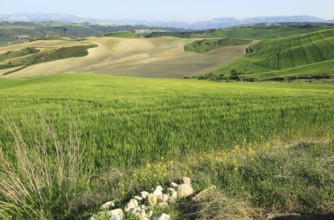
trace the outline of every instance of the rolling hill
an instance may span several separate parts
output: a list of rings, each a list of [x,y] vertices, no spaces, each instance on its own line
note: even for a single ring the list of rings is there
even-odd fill
[[[270,40],[265,40],[258,43],[251,47],[251,53],[230,65],[218,69],[213,72],[214,75],[224,74],[228,75],[233,72],[234,75],[238,75],[242,78],[247,79],[271,79],[279,77],[284,77],[284,75],[304,77],[316,75],[334,75],[333,66],[334,53],[332,49],[334,46],[334,30],[326,30],[285,38]],[[260,75],[265,75],[268,77],[260,77]]]
[[[92,37],[82,41],[60,40],[43,40],[30,42],[4,47],[0,47],[0,54],[4,54],[10,51],[19,51],[26,48],[35,48],[46,51],[54,50],[65,47],[85,46],[93,44],[98,46],[87,50],[89,55],[82,57],[78,57],[74,55],[70,59],[57,60],[50,62],[40,62],[36,64],[27,66],[24,69],[8,69],[13,66],[8,64],[18,63],[15,59],[11,60],[3,61],[3,66],[8,68],[0,69],[0,74],[9,74],[5,77],[21,77],[53,74],[57,73],[72,72],[99,73],[124,76],[160,77],[171,78],[178,78],[195,75],[210,71],[224,65],[228,64],[245,55],[245,48],[249,46],[250,41],[243,42],[248,44],[220,48],[211,52],[202,54],[191,52],[186,52],[183,47],[197,39],[160,38],[146,39],[137,39],[110,37]],[[29,60],[29,56],[25,56],[24,59]],[[23,66],[24,62],[20,62]],[[21,66],[15,65],[19,68]]]

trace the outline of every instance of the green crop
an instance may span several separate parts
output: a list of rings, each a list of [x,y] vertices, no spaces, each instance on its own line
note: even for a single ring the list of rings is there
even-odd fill
[[[90,75],[66,74],[28,79],[0,79],[0,114],[17,124],[28,146],[33,146],[35,137],[41,136],[41,121],[47,121],[57,132],[60,140],[67,140],[69,135],[68,117],[74,119],[80,138],[80,146],[86,153],[86,162],[97,167],[103,167],[107,165],[123,166],[137,164],[144,164],[162,157],[179,159],[186,153],[211,151],[254,142],[260,143],[276,139],[286,142],[291,140],[324,136],[333,130],[334,100],[333,85],[286,84],[261,83],[257,84],[237,83],[219,83],[191,80],[153,79],[117,77]],[[13,140],[5,125],[1,121],[0,146],[7,152],[12,148]]]

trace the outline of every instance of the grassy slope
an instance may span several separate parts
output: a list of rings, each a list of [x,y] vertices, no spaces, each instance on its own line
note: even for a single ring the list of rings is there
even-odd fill
[[[0,79],[0,115],[10,122],[15,122],[25,142],[29,148],[29,162],[40,161],[41,147],[37,148],[34,140],[40,140],[51,153],[48,157],[41,156],[43,160],[53,161],[55,150],[52,142],[43,131],[46,126],[52,126],[52,135],[56,135],[57,143],[67,152],[67,146],[71,146],[71,136],[79,136],[80,150],[84,155],[80,163],[79,176],[64,183],[62,187],[47,195],[51,203],[35,203],[38,199],[32,196],[33,203],[29,199],[24,203],[39,211],[32,216],[55,217],[62,220],[66,214],[68,218],[77,218],[83,211],[85,206],[91,207],[112,198],[124,199],[141,190],[189,174],[194,180],[195,189],[199,190],[213,183],[225,192],[225,195],[218,194],[221,199],[202,204],[213,204],[214,212],[200,212],[202,219],[208,219],[207,215],[232,214],[238,219],[247,215],[259,213],[259,209],[305,213],[328,211],[333,198],[332,145],[313,145],[287,149],[282,148],[272,149],[268,147],[281,143],[314,140],[331,140],[334,121],[334,90],[332,85],[261,83],[218,83],[194,80],[150,79],[140,78],[113,77],[96,75],[63,74],[44,77],[21,79]],[[13,161],[15,145],[7,124],[0,120],[0,147]],[[184,218],[195,213],[181,213],[189,210],[181,207],[174,207],[174,213]],[[94,172],[99,172],[109,166],[108,171],[96,176]],[[59,181],[59,175],[54,173],[55,181]],[[76,151],[70,151],[71,159]],[[49,166],[51,171],[58,166]],[[16,209],[14,216],[22,210]],[[218,207],[231,207],[226,210]],[[1,208],[0,215],[5,211]],[[49,192],[43,188],[43,193]],[[11,206],[4,206],[11,210]],[[310,157],[314,162],[310,163]]]
[[[59,127],[61,134],[66,136],[66,118],[69,110],[78,121],[78,125],[82,131],[82,147],[87,149],[89,153],[87,160],[94,161],[98,164],[116,164],[120,165],[144,163],[162,156],[167,157],[175,157],[179,152],[202,151],[225,148],[246,142],[265,141],[278,137],[285,141],[296,138],[322,136],[333,129],[333,86],[287,84],[220,84],[188,80],[143,79],[82,75],[59,75],[46,77],[27,79],[0,79],[1,114],[11,116],[16,122],[20,119],[27,120],[28,126],[23,128],[25,135],[31,135],[29,126],[37,126],[33,121],[38,121],[41,114]],[[10,146],[11,141],[6,130],[1,130],[0,135],[0,142],[2,146]],[[8,88],[10,82],[17,86]]]
[[[188,44],[184,47],[185,51],[189,51],[203,53],[208,52],[215,49],[223,47],[234,46],[242,45],[251,43],[251,41],[250,40],[236,39],[230,38],[226,38],[224,39],[206,39],[195,41],[189,44]]]
[[[282,76],[301,75],[311,75],[334,74],[330,70],[333,65],[331,61],[334,57],[334,52],[330,49],[333,48],[334,44],[333,30],[326,30],[324,31],[316,32],[292,37],[275,40],[269,40],[261,42],[253,46],[254,52],[240,59],[232,64],[214,71],[215,74],[229,74],[232,69],[237,70],[242,75],[247,74],[249,78],[253,77],[259,79],[268,79],[281,73]],[[260,77],[261,72],[262,73],[270,78]],[[315,64],[308,67],[304,65]],[[323,64],[319,62],[324,62]]]

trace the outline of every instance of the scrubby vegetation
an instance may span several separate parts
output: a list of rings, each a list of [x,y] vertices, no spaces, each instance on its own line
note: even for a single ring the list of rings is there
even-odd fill
[[[0,69],[6,69],[14,67],[21,67],[13,72],[29,66],[40,63],[53,61],[56,60],[69,58],[74,57],[80,57],[88,55],[87,49],[97,46],[95,45],[83,45],[79,46],[65,47],[41,52],[33,48],[29,48],[14,52],[8,54],[13,54],[17,56],[22,56],[26,54],[30,54],[35,53],[32,55],[10,60],[6,63],[0,64]],[[7,75],[14,71],[11,71],[4,74]],[[6,59],[10,58],[8,55]],[[7,53],[3,54],[6,55]]]
[[[142,36],[136,33],[132,32],[115,32],[111,33],[105,34],[105,36],[112,37],[127,38],[141,38]]]
[[[29,47],[18,51],[7,51],[6,53],[2,54],[0,54],[0,63],[10,59],[16,58],[32,54],[40,52],[40,50],[35,48]]]
[[[229,38],[226,38],[222,39],[206,39],[195,41],[185,46],[185,51],[189,51],[203,53],[208,52],[215,49],[223,47],[234,46],[247,44],[252,42],[250,40],[238,39]]]
[[[53,22],[40,23],[20,22],[0,22],[0,45],[6,45],[15,43],[19,43],[28,41],[52,37],[61,37],[75,39],[79,39],[91,36],[102,36],[109,33],[116,32],[133,32],[144,29],[153,31],[157,28],[153,28],[140,25],[136,26],[126,25],[98,25],[86,23],[78,24],[57,23]],[[164,30],[169,31],[182,31],[182,29],[172,28],[164,28]]]
[[[261,24],[249,26],[245,26],[235,27],[224,29],[215,29],[196,31],[170,32],[153,32],[145,37],[153,37],[170,36],[182,38],[232,38],[247,39],[262,40],[279,38],[286,37],[308,33],[323,30],[332,29],[334,25],[322,24],[306,24],[300,23],[292,24],[286,23],[288,24],[274,24],[276,25]]]

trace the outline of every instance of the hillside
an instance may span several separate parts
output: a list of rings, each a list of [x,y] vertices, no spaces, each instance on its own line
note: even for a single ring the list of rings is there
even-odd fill
[[[35,54],[23,57],[21,60],[30,65],[21,70],[19,64],[25,64],[17,59],[13,59],[7,56],[1,56],[7,59],[3,63],[2,70],[0,64],[0,75],[5,73],[7,77],[22,77],[69,72],[101,73],[105,74],[125,76],[162,77],[167,78],[178,78],[195,75],[210,71],[224,65],[228,64],[241,57],[245,54],[245,49],[249,44],[221,48],[204,54],[186,52],[183,47],[197,39],[159,38],[146,39],[144,38],[118,38],[120,35],[128,37],[138,37],[138,35],[127,33],[120,33],[105,37],[93,37],[78,41],[65,39],[53,39],[36,41],[4,47],[0,47],[0,55],[5,54],[9,51],[20,51],[26,48],[35,48],[41,50],[41,53],[45,53],[65,47],[80,47],[94,44],[98,47],[88,49],[88,53],[83,53],[84,57],[79,57],[73,54],[67,59],[57,60],[50,62],[30,62],[33,56],[37,56],[44,57],[44,61],[52,61],[44,54]],[[19,66],[13,69],[14,65]]]
[[[233,72],[234,75],[238,75],[242,78],[266,79],[270,79],[273,77],[280,77],[280,73],[284,79],[284,75],[303,77],[317,75],[317,76],[326,75],[333,75],[332,71],[334,55],[332,48],[334,47],[334,30],[325,30],[306,34],[274,40],[264,40],[252,46],[248,55],[225,67],[219,69],[213,72],[214,75],[224,74],[225,75],[229,75]],[[259,76],[263,74],[268,76],[268,78]]]

